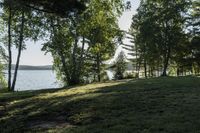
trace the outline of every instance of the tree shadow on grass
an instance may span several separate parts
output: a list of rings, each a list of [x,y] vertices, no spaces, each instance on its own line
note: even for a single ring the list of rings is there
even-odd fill
[[[63,131],[66,132],[120,132],[153,132],[151,133],[160,132],[191,132],[200,130],[200,103],[199,105],[200,97],[200,88],[185,88],[184,85],[179,87],[178,89],[174,88],[165,88],[168,83],[160,85],[160,83],[156,81],[147,81],[147,82],[133,81],[128,82],[117,85],[101,87],[94,90],[91,90],[84,93],[79,93],[79,92],[70,94],[54,95],[54,93],[59,94],[58,91],[52,92],[50,93],[51,97],[32,97],[28,99],[22,99],[20,101],[9,106],[6,114],[0,121],[0,131],[10,132],[15,131],[15,132],[30,131],[45,131],[51,129],[57,132]],[[142,82],[144,86],[141,86]]]

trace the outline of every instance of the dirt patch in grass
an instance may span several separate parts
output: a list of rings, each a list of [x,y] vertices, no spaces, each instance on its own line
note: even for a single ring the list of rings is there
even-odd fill
[[[50,129],[61,128],[71,128],[75,126],[66,121],[66,118],[63,116],[59,116],[61,117],[58,117],[54,120],[48,121],[50,120],[46,121],[39,121],[41,120],[35,121],[31,121],[28,126],[28,128],[33,130],[36,129],[44,129],[42,130],[46,129]]]

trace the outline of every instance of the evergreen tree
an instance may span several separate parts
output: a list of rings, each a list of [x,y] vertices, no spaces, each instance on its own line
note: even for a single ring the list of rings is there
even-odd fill
[[[117,58],[114,64],[115,78],[116,79],[120,80],[124,78],[124,73],[126,69],[126,57],[123,51],[121,52],[120,53]]]

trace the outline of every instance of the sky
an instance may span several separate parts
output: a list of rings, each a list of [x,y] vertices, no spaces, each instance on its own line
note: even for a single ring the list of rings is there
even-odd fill
[[[28,41],[26,43],[26,50],[22,51],[21,59],[20,61],[20,65],[30,65],[34,66],[45,65],[51,65],[53,64],[53,60],[50,54],[46,54],[46,56],[44,51],[41,51],[42,45],[40,45],[44,42],[40,41],[36,42],[36,43]],[[140,1],[141,0],[130,0],[132,5],[132,9],[129,11],[125,11],[123,14],[119,19],[119,25],[120,29],[128,31],[129,28],[131,24],[132,16],[136,13],[136,9],[138,8]],[[13,64],[15,64],[17,55],[17,51],[15,50],[14,49],[13,58]],[[118,53],[122,50],[119,48],[116,53]]]

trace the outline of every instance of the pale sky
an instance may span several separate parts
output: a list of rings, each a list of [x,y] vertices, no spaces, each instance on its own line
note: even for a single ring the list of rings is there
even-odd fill
[[[26,42],[26,47],[27,49],[23,51],[22,52],[20,63],[20,65],[31,65],[35,66],[42,65],[52,65],[52,62],[53,60],[50,54],[44,55],[46,53],[41,51],[42,45],[41,47],[42,41],[39,41],[35,43],[33,42]],[[136,12],[137,7],[139,6],[140,0],[130,0],[132,5],[132,7],[131,11],[125,11],[119,20],[119,25],[122,30],[126,30],[126,32],[129,28],[130,27],[133,14],[137,13]],[[13,55],[14,59],[13,60],[13,64],[15,64],[17,53],[17,51],[14,51]],[[120,50],[121,49],[116,50],[119,52]]]

